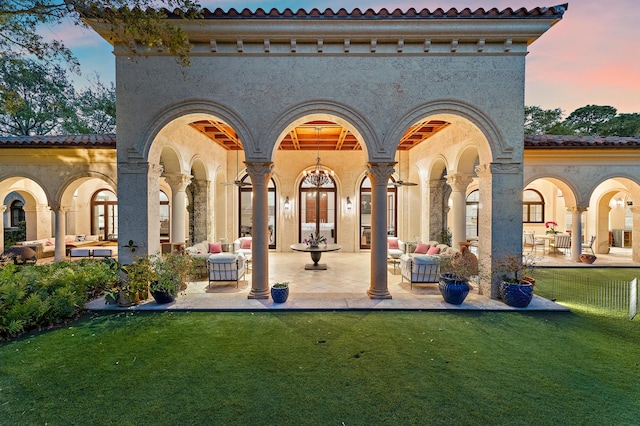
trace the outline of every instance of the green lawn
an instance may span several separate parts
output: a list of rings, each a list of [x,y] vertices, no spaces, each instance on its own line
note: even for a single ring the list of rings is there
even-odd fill
[[[191,313],[126,313],[86,317],[70,326],[0,344],[0,424],[92,425],[97,424],[138,425],[142,424],[307,425],[503,424],[516,425],[544,424],[635,425],[640,417],[640,328],[637,321],[621,320],[581,313],[497,313],[457,312]]]

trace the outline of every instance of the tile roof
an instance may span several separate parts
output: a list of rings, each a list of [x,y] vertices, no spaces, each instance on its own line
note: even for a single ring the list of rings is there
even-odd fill
[[[9,148],[22,147],[26,148],[39,147],[73,147],[96,148],[116,148],[116,134],[84,134],[82,135],[50,135],[14,136],[0,137],[0,148],[4,147]]]
[[[474,19],[534,18],[538,17],[546,19],[556,17],[561,18],[568,7],[568,3],[548,7],[538,7],[528,10],[524,7],[515,9],[507,8],[501,11],[495,7],[489,9],[479,8],[473,11],[469,8],[460,9],[452,8],[446,10],[439,8],[431,10],[425,8],[418,11],[413,7],[404,12],[399,8],[390,11],[384,7],[377,12],[372,9],[363,10],[356,8],[350,12],[343,8],[334,12],[330,7],[322,11],[316,8],[307,11],[301,8],[295,11],[289,8],[280,11],[276,8],[266,11],[260,7],[254,11],[247,8],[239,11],[233,8],[226,11],[217,7],[213,12],[206,8],[202,9],[202,18],[207,19],[337,19],[360,20],[373,19],[377,20],[386,19]],[[170,19],[182,18],[184,12],[179,9],[172,11],[162,9]]]
[[[556,135],[525,135],[524,144],[525,150],[530,149],[548,149],[553,148],[564,149],[577,148],[581,149],[588,148],[636,148],[640,147],[640,138],[636,137],[595,136],[578,136]]]

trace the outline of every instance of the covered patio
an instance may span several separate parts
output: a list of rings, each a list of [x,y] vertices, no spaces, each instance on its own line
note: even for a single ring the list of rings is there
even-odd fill
[[[478,294],[477,287],[472,290],[463,304],[456,306],[444,302],[436,284],[414,284],[412,291],[409,282],[402,280],[399,270],[394,273],[393,265],[389,263],[387,269],[388,288],[394,295],[394,299],[371,299],[366,296],[370,275],[368,266],[369,254],[365,252],[355,253],[326,253],[322,259],[328,266],[327,271],[310,271],[303,268],[309,262],[308,253],[274,252],[269,255],[271,284],[288,280],[290,284],[290,296],[286,303],[276,304],[270,299],[249,299],[247,296],[251,288],[251,270],[235,287],[235,282],[215,283],[209,289],[207,280],[189,283],[187,290],[179,295],[174,304],[158,305],[151,299],[136,307],[121,308],[116,305],[105,305],[102,299],[92,301],[86,306],[92,310],[135,310],[139,311],[162,310],[210,311],[311,310],[476,310],[509,311],[519,310],[532,311],[569,311],[566,307],[536,296],[527,308],[520,309],[509,307],[501,301]],[[598,261],[593,265],[572,262],[570,256],[536,256],[536,264],[540,267],[623,267],[640,266],[631,260],[631,249],[613,248],[609,254],[598,255]]]

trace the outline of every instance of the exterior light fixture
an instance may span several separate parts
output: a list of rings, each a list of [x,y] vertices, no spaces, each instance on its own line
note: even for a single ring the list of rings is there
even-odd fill
[[[287,195],[284,203],[284,208],[285,210],[289,210],[290,208],[290,203],[289,198]]]
[[[352,209],[352,203],[349,196],[347,196],[346,202],[346,206],[349,211],[353,210]]]

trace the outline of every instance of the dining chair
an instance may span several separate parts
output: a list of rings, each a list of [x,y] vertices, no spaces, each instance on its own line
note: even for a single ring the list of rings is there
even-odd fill
[[[567,250],[571,248],[571,235],[567,234],[559,234],[555,236],[554,241],[550,243],[550,247],[553,249],[553,253],[555,256],[557,249],[562,249],[564,254],[567,255]]]
[[[590,240],[589,243],[583,243],[582,246],[582,250],[588,249],[595,255],[593,248],[593,245],[595,241],[596,237],[595,235],[592,235]]]

